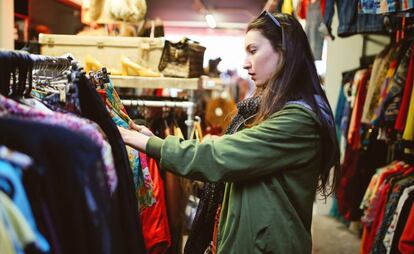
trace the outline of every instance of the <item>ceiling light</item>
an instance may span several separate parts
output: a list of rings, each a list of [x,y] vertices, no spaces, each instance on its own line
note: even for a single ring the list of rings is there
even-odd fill
[[[214,17],[212,14],[206,14],[205,17],[207,23],[210,28],[216,28],[217,25]]]

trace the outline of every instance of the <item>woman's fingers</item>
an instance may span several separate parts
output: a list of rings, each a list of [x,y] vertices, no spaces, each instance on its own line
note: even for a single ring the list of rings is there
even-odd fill
[[[134,123],[131,120],[130,124],[130,128],[139,132],[147,136],[152,136],[154,135],[150,129],[143,125],[138,125]]]

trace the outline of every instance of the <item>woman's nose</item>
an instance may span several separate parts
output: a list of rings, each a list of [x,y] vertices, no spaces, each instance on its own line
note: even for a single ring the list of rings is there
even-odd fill
[[[251,64],[250,59],[249,57],[246,57],[243,64],[243,68],[247,70],[250,68],[251,68]]]

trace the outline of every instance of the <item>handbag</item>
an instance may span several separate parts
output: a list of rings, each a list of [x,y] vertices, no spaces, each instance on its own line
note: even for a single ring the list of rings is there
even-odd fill
[[[176,43],[173,43],[167,40],[165,42],[163,50],[159,64],[159,71],[163,73],[165,77],[166,76],[185,78],[189,78],[198,77],[202,75],[204,71],[203,68],[204,53],[206,48],[202,46],[197,42],[191,40],[187,38],[183,38],[182,40]]]

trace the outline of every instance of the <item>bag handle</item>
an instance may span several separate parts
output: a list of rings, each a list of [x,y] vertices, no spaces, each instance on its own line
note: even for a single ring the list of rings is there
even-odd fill
[[[151,20],[151,27],[150,34],[150,38],[153,39],[155,38],[155,21],[153,20]]]

